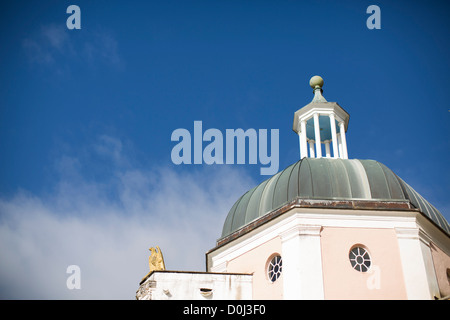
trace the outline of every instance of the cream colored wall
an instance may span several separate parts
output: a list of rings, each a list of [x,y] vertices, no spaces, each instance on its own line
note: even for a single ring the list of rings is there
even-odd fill
[[[434,266],[435,271],[441,297],[445,297],[450,295],[450,280],[448,277],[447,273],[450,268],[450,258],[447,254],[434,244],[432,243],[430,247]]]
[[[225,274],[215,273],[193,272],[167,271],[154,271],[140,286],[136,293],[136,300],[237,300],[242,299],[247,300],[252,299],[252,276],[241,274]],[[206,288],[206,292],[201,290]]]
[[[227,268],[227,272],[252,273],[253,275],[253,299],[269,299],[274,300],[283,298],[282,290],[283,274],[273,283],[268,279],[267,272],[267,264],[276,252],[281,255],[281,241],[279,237],[276,237],[256,247],[233,259],[228,261]]]
[[[358,228],[324,227],[321,233],[321,242],[324,282],[324,299],[407,299],[396,233],[393,229]],[[360,272],[353,269],[349,260],[349,252],[357,243],[368,250],[371,257],[372,265],[368,272]]]

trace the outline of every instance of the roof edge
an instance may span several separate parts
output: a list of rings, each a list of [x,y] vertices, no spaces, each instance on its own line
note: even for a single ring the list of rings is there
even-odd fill
[[[297,198],[270,212],[252,221],[224,237],[218,239],[216,247],[210,251],[220,247],[234,240],[283,214],[292,209],[297,208],[313,208],[342,209],[365,210],[396,211],[409,211],[420,212],[420,210],[414,207],[409,200],[390,200],[380,201],[379,199],[375,200],[368,200],[364,199],[358,200],[347,200],[325,199],[305,199],[297,197]]]

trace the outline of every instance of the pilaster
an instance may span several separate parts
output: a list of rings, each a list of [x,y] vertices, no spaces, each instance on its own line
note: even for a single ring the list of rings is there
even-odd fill
[[[297,225],[281,234],[283,267],[283,295],[285,299],[324,299],[322,264],[320,237],[321,226],[309,225]]]

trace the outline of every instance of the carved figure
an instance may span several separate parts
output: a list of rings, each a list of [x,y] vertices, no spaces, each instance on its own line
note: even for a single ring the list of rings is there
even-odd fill
[[[158,247],[160,246],[156,246],[156,248],[152,247],[150,248],[151,254],[149,258],[149,266],[150,270],[148,274],[142,279],[140,283],[142,284],[148,277],[153,271],[164,270],[165,270],[165,266],[162,253],[160,248]]]
[[[155,250],[154,246],[150,248],[151,254],[149,258],[149,263],[150,273],[157,270],[165,270],[165,267],[162,253],[158,245]]]

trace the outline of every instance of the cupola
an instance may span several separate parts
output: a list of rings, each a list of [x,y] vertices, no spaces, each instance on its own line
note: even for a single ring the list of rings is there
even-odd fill
[[[349,115],[337,102],[328,102],[323,95],[323,89],[324,81],[321,77],[316,75],[310,79],[310,85],[313,90],[314,96],[311,102],[294,113],[293,130],[299,135],[300,151],[300,160],[306,157],[315,158],[335,158],[348,159],[346,135],[349,119]]]

